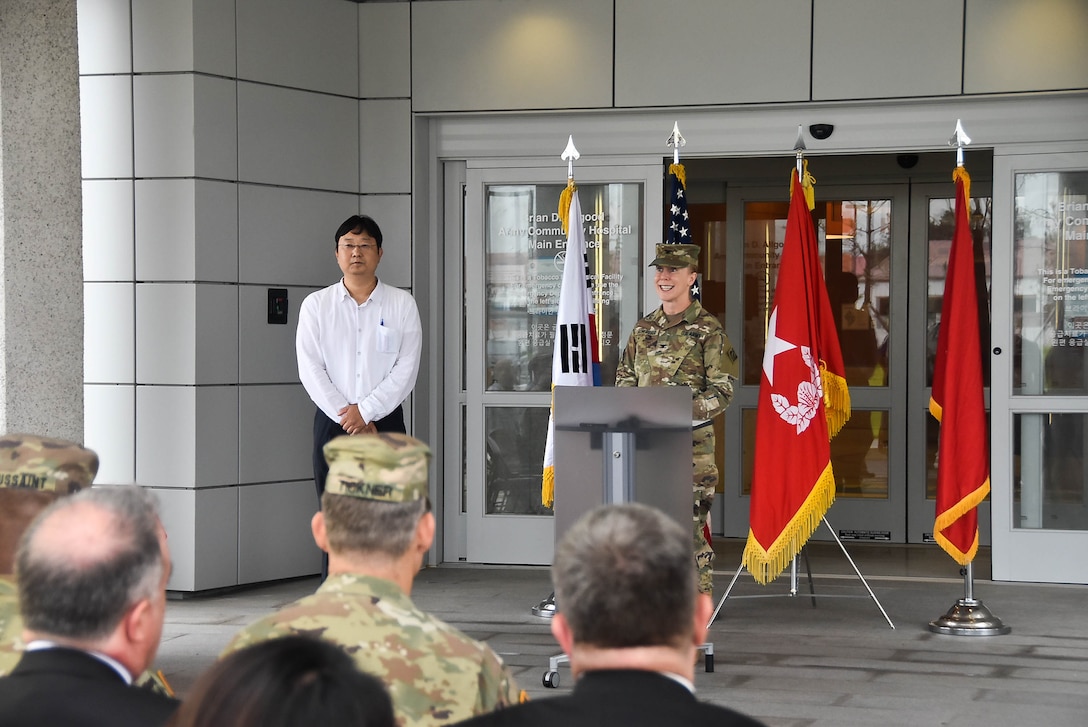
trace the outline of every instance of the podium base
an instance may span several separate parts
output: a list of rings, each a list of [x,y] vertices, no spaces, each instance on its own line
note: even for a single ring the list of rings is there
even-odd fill
[[[556,611],[556,605],[553,593],[531,609],[532,615],[543,618],[549,619],[553,617]]]
[[[935,633],[960,636],[984,636],[1003,635],[1011,632],[1011,627],[1006,625],[997,617],[992,614],[979,600],[962,598],[958,601],[945,615],[929,623],[929,630]]]

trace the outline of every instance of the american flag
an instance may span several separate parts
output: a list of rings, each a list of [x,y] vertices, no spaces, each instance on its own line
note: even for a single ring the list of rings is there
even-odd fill
[[[668,172],[669,203],[669,225],[666,243],[671,244],[693,244],[686,194],[686,170],[682,164],[676,163],[670,165]],[[701,278],[701,272],[693,284],[691,290],[692,300],[700,300]]]

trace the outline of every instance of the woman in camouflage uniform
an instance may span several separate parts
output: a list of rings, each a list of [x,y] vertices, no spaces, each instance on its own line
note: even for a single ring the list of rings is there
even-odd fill
[[[688,386],[692,392],[693,456],[693,541],[700,591],[711,594],[714,553],[705,534],[705,527],[718,480],[713,419],[724,411],[732,399],[737,372],[737,356],[719,321],[691,297],[691,286],[695,282],[698,265],[699,246],[690,244],[659,244],[651,267],[655,267],[655,288],[663,305],[642,319],[634,327],[617,369],[616,386]]]

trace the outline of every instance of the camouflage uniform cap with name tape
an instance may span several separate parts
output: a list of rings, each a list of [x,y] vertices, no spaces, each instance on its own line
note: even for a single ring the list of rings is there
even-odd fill
[[[383,433],[336,437],[325,445],[323,450],[329,469],[324,492],[387,502],[409,502],[425,498],[428,491],[428,465],[431,452],[426,444],[405,434],[387,432]]]
[[[99,459],[94,451],[70,441],[37,435],[23,434],[7,434],[0,437],[0,488],[27,489],[67,495],[91,486],[99,466]]]
[[[655,258],[647,267],[665,267],[678,268],[691,267],[697,271],[699,264],[700,246],[693,244],[658,243],[655,248]]]

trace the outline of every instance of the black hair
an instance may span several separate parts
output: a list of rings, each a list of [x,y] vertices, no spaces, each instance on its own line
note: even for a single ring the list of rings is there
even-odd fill
[[[384,684],[376,677],[358,670],[353,659],[335,644],[309,636],[293,634],[254,644],[229,654],[214,664],[199,677],[188,696],[168,724],[172,727],[294,727],[298,725],[353,725],[357,727],[394,727],[395,721],[392,703]]]
[[[340,239],[346,234],[352,233],[357,234],[366,234],[374,239],[378,249],[382,249],[383,236],[380,228],[376,221],[368,216],[352,215],[339,226],[335,234],[334,241],[334,246],[339,246]]]

